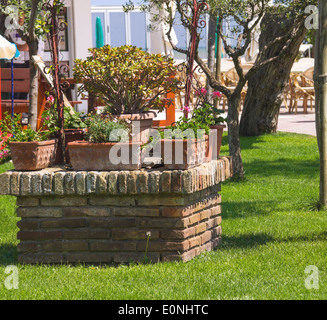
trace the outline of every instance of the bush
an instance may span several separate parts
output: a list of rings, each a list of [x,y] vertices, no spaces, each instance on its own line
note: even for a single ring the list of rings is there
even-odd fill
[[[127,45],[119,47],[112,47],[108,45],[100,48],[89,49],[91,55],[85,60],[76,59],[73,71],[75,79],[82,84],[79,89],[80,93],[87,92],[94,95],[99,99],[105,102],[111,113],[120,114],[141,113],[150,109],[155,109],[162,110],[164,106],[163,94],[170,92],[175,92],[177,82],[174,78],[176,70],[173,59],[164,56],[151,54],[143,51],[139,48]]]

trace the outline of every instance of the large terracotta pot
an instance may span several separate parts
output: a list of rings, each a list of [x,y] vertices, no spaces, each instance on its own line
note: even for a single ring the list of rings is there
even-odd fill
[[[84,141],[74,141],[67,144],[68,149],[70,156],[71,165],[75,171],[112,171],[125,170],[129,171],[141,169],[142,164],[141,161],[141,142],[131,142],[123,143],[125,142],[92,143]],[[119,161],[121,157],[123,160]]]
[[[64,131],[65,135],[66,147],[65,151],[66,155],[66,164],[68,164],[70,163],[70,159],[69,152],[67,147],[67,143],[75,141],[82,141],[84,138],[84,131],[81,129],[65,129]],[[64,163],[61,151],[60,153],[57,147],[56,152],[56,154],[54,164],[57,165],[64,164]]]
[[[161,150],[162,160],[166,170],[186,170],[200,165],[204,162],[206,150],[206,140],[188,139],[190,140],[182,139],[161,139]]]
[[[226,127],[226,125],[214,125],[209,127],[211,128],[209,129],[216,130],[217,130],[217,157],[219,157],[222,143],[222,138],[224,130]]]
[[[16,170],[25,171],[31,171],[40,170],[48,167],[52,165],[55,157],[55,152],[58,140],[54,139],[40,142],[10,142],[9,145],[13,164]]]
[[[148,142],[149,140],[150,129],[151,129],[153,123],[153,119],[157,116],[156,112],[152,111],[148,111],[150,112],[146,112],[137,114],[122,114],[117,117],[121,119],[126,119],[130,120],[132,124],[134,129],[133,129],[136,134],[134,135],[132,140],[136,142],[139,141],[143,144]]]

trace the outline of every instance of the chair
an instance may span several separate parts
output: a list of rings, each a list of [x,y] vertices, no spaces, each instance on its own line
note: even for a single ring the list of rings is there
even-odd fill
[[[228,89],[233,92],[235,89],[239,80],[239,77],[235,67],[233,67],[224,74],[224,83],[227,88]],[[247,93],[247,83],[243,88],[241,94],[241,102],[239,107],[239,111],[241,111],[242,105],[244,105],[245,98]],[[241,66],[245,75],[247,73],[253,66],[253,64],[242,64]],[[226,101],[223,101],[223,109],[225,112],[225,107]]]
[[[295,73],[291,74],[289,82],[289,87],[290,91],[289,93],[291,102],[290,104],[289,113],[293,112],[297,113],[299,99],[303,99],[303,112],[307,114],[308,99],[310,99],[311,106],[311,110],[313,110],[313,103],[315,100],[315,92],[313,76],[314,74],[314,67],[311,67],[305,71],[299,74]]]

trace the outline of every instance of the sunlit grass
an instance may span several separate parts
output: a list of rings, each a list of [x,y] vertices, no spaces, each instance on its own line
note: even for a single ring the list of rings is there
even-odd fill
[[[80,265],[74,266],[23,266],[17,264],[16,235],[15,199],[11,197],[0,197],[0,299],[181,299],[313,299],[327,299],[326,269],[327,261],[327,216],[325,211],[312,210],[314,202],[319,198],[319,160],[316,139],[308,136],[282,133],[257,138],[243,138],[241,142],[246,178],[243,182],[225,182],[222,187],[223,207],[223,244],[218,250],[204,254],[188,263],[167,263],[113,267],[109,266],[96,267]],[[4,268],[12,264],[17,265],[19,272],[19,290],[7,290],[3,284],[5,277]],[[307,289],[304,282],[308,276],[305,272],[306,266],[315,265],[319,270],[319,289]],[[7,163],[0,168],[0,172],[11,168]],[[227,154],[226,140],[221,153]]]

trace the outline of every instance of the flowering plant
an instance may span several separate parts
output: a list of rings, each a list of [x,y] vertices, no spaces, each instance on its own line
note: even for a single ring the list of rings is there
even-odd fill
[[[14,142],[19,142],[46,141],[53,132],[51,129],[47,130],[41,129],[37,131],[33,130],[29,124],[26,130],[23,128],[21,122],[21,114],[15,114],[13,118],[6,112],[4,118],[0,122],[0,130],[1,134],[0,139],[4,141],[3,145],[5,149],[9,146],[9,142],[16,141]]]
[[[221,99],[222,95],[221,93],[217,91],[212,93],[210,98],[207,91],[204,87],[195,91],[196,100],[195,105],[192,113],[191,108],[187,106],[183,108],[183,111],[191,112],[191,118],[189,119],[184,117],[183,120],[185,122],[192,122],[196,123],[199,127],[204,126],[207,128],[210,128],[210,126],[222,124],[227,120],[221,116],[222,112],[213,106],[213,102]]]
[[[58,123],[58,115],[56,109],[56,102],[55,98],[51,95],[48,95],[47,100],[47,102],[50,107],[50,108],[43,112],[41,120],[48,128],[52,128],[56,131],[59,130]],[[76,112],[70,108],[65,106],[64,109],[64,129],[82,129],[86,128],[86,124],[83,122],[82,118],[82,114]]]
[[[0,163],[6,162],[6,161],[10,159],[10,153],[9,149],[5,148],[1,150],[0,153]]]

